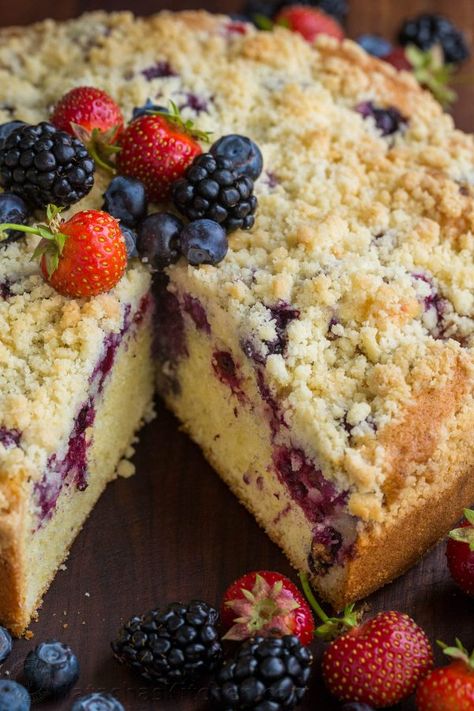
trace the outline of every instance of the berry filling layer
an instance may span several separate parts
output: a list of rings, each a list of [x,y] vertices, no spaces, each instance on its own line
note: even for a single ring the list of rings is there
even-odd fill
[[[78,491],[84,491],[88,485],[88,449],[91,445],[90,430],[94,422],[104,386],[114,364],[118,350],[125,338],[133,338],[138,325],[143,321],[149,311],[153,308],[151,296],[147,295],[142,298],[136,311],[132,314],[130,304],[125,307],[122,326],[119,332],[110,334],[104,340],[103,354],[91,374],[89,398],[81,406],[75,420],[65,451],[51,455],[41,479],[34,485],[34,499],[37,509],[37,528],[41,528],[53,515],[59,498],[65,487],[74,487]],[[20,434],[15,431],[0,430],[0,442],[7,446],[11,440],[16,445],[20,444]]]

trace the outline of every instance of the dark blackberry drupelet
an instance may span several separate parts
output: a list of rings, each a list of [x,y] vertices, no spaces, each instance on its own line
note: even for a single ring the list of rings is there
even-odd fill
[[[257,637],[244,642],[233,659],[225,663],[219,670],[209,688],[209,699],[218,708],[228,711],[252,710],[257,711],[286,711],[297,706],[306,692],[311,671],[312,657],[311,651],[302,645],[296,636],[288,635],[281,638],[269,638]]]
[[[94,182],[95,163],[82,142],[48,123],[43,122],[34,126],[21,126],[10,133],[0,151],[0,183],[5,189],[15,193],[24,199],[32,207],[43,208],[50,202],[58,206],[67,207],[78,201],[90,191]]]
[[[209,219],[221,225],[228,233],[240,229],[249,230],[254,224],[257,205],[257,199],[253,193],[254,184],[252,179],[233,170],[232,160],[219,156],[215,156],[210,153],[206,153],[196,157],[185,173],[185,177],[178,180],[173,184],[172,192],[174,203],[177,209],[190,220]]]
[[[273,19],[278,12],[284,7],[294,4],[291,0],[247,0],[243,11],[245,16],[253,19],[259,16],[267,17]],[[308,5],[317,8],[334,17],[340,22],[344,21],[348,13],[348,0],[303,0],[297,2],[298,5]]]
[[[222,650],[216,626],[219,616],[217,611],[204,602],[193,601],[188,604],[172,603],[164,611],[154,610],[142,616],[132,617],[121,630],[118,637],[112,644],[113,652],[118,660],[129,665],[145,678],[154,683],[164,686],[172,685],[191,684],[205,673],[213,670],[221,658]]]
[[[465,36],[449,19],[437,14],[422,14],[412,19],[406,20],[399,31],[398,40],[402,46],[413,44],[425,51],[430,49],[433,45],[438,44],[442,47],[446,63],[459,64],[469,58],[470,52]]]

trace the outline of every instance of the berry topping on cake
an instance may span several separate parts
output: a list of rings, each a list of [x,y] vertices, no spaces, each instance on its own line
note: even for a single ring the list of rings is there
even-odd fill
[[[407,20],[403,23],[399,33],[398,40],[402,46],[413,45],[425,51],[436,45],[442,47],[445,63],[459,64],[469,58],[470,53],[466,39],[461,31],[457,29],[449,19],[437,14],[421,14],[415,18]]]
[[[125,711],[125,707],[114,697],[110,694],[106,693],[94,692],[76,700],[72,706],[70,711]]]
[[[51,696],[60,696],[66,694],[79,678],[79,665],[77,657],[69,646],[57,641],[41,642],[36,648],[28,653],[24,665],[24,675],[28,688],[36,694],[41,694],[43,698]]]
[[[133,258],[138,256],[137,245],[137,235],[136,231],[126,225],[121,225],[121,231],[125,242],[127,257],[129,259]]]
[[[83,143],[78,139],[48,123],[44,122],[34,126],[24,125],[11,132],[0,151],[0,182],[3,188],[20,196],[32,207],[42,208],[51,203],[64,207],[70,206],[88,194],[94,183],[95,164]]]
[[[169,62],[165,60],[161,60],[163,61],[158,61],[154,64],[149,66],[142,70],[141,74],[144,76],[147,81],[151,81],[157,78],[167,78],[174,77],[178,76],[177,72],[174,70]]]
[[[247,574],[238,579],[225,591],[221,611],[222,625],[228,630],[224,639],[243,640],[256,635],[267,637],[272,636],[296,635],[304,646],[310,644],[314,636],[314,619],[310,608],[303,595],[291,580],[277,572],[261,571]]]
[[[20,684],[10,679],[0,679],[0,711],[30,711],[31,705],[31,700],[27,690]]]
[[[317,36],[323,34],[331,36],[341,41],[344,39],[344,32],[341,26],[335,19],[319,9],[309,7],[305,5],[291,5],[280,10],[275,18],[275,23],[286,27],[292,31],[297,32],[303,36],[309,42],[313,42]]]
[[[259,23],[259,18],[273,18],[280,9],[289,5],[288,0],[248,0],[245,5],[244,10],[245,16],[249,17]],[[343,22],[348,13],[348,0],[307,0],[302,4],[314,7],[337,19],[341,23]]]
[[[64,295],[76,298],[93,296],[110,290],[117,284],[125,271],[127,260],[126,244],[117,220],[105,212],[94,210],[78,212],[66,221],[61,221],[58,208],[49,205],[47,211],[49,225],[25,226],[17,226],[18,230],[40,236],[42,239],[35,252],[35,256],[41,258],[40,265],[44,278],[55,290]],[[0,224],[0,232],[12,229],[12,224]]]
[[[0,125],[0,151],[3,147],[4,143],[13,131],[19,128],[23,127],[27,125],[24,121],[14,120]]]
[[[287,635],[281,638],[267,638],[259,636],[246,641],[241,645],[234,658],[229,660],[219,669],[209,688],[209,699],[218,708],[227,711],[237,711],[241,709],[259,709],[271,711],[286,711],[296,708],[307,691],[307,686],[311,673],[312,655],[309,649],[301,644],[297,636]]]
[[[247,137],[235,134],[224,136],[213,144],[210,149],[210,153],[216,157],[220,157],[230,161],[231,169],[240,176],[243,175],[255,180],[259,177],[263,169],[263,158],[260,149],[252,140]]]
[[[0,626],[0,665],[7,659],[10,654],[12,650],[12,638],[9,632],[5,628]]]
[[[387,136],[392,135],[406,127],[408,120],[394,107],[380,108],[370,101],[366,101],[357,105],[356,111],[361,114],[364,119],[370,118],[374,120],[376,126],[383,136]]]
[[[149,199],[155,201],[164,200],[169,197],[172,182],[182,176],[195,157],[203,152],[197,140],[207,140],[207,134],[195,129],[191,121],[184,122],[176,105],[172,102],[170,111],[142,115],[132,121],[119,138],[120,151],[117,156],[117,167],[120,173],[141,180],[145,186]]]
[[[142,182],[134,178],[122,176],[116,176],[111,181],[104,194],[104,203],[102,209],[106,211],[121,222],[121,223],[133,228],[147,215],[147,202],[145,188]]]
[[[373,707],[368,705],[368,704],[356,702],[349,702],[342,705],[339,711],[374,711]]]
[[[372,34],[363,34],[357,38],[357,42],[365,51],[373,56],[380,58],[384,58],[392,51],[392,46],[390,42],[381,36]]]
[[[26,224],[29,213],[27,206],[23,199],[14,193],[5,192],[0,194],[0,223]],[[1,246],[16,240],[23,236],[22,233],[14,230],[7,230],[5,234],[8,236],[0,243]]]
[[[180,251],[179,236],[184,226],[181,220],[171,213],[162,212],[152,214],[143,220],[139,226],[138,231],[138,241],[137,246],[138,252],[142,261],[150,265],[153,270],[160,270],[176,262],[179,258],[181,253]]]
[[[241,175],[233,169],[233,159],[224,158],[220,156],[215,156],[211,153],[206,153],[197,157],[186,171],[185,176],[174,183],[172,192],[175,205],[180,212],[191,220],[207,218],[220,224],[228,233],[238,229],[250,229],[254,224],[257,205],[257,199],[253,193],[253,180],[245,175]]]
[[[123,127],[123,118],[121,110],[115,101],[104,91],[96,87],[83,86],[74,88],[64,95],[56,105],[51,116],[51,123],[60,129],[74,136],[78,134],[78,129],[82,129],[79,136],[83,141],[85,136],[93,137],[94,133],[105,135],[110,143],[116,140]]]
[[[460,588],[469,595],[474,596],[474,510],[465,509],[465,517],[460,526],[450,532],[446,552],[449,569],[453,578]]]
[[[190,265],[196,266],[202,264],[210,264],[215,265],[223,260],[228,250],[228,239],[225,231],[221,225],[214,221],[209,219],[198,219],[185,226],[181,232],[179,240],[181,252]]]
[[[450,665],[433,670],[422,680],[417,690],[416,701],[418,711],[471,711],[474,707],[474,650],[470,655],[458,639],[455,647],[448,647],[442,643],[439,643],[445,654],[454,660]]]
[[[154,610],[144,615],[132,617],[121,630],[118,637],[112,644],[113,652],[118,660],[129,665],[145,678],[161,686],[173,686],[193,683],[205,673],[214,669],[222,657],[222,649],[216,626],[219,616],[217,611],[206,603],[199,601],[192,601],[188,604],[172,603],[164,611]]]
[[[138,107],[134,107],[132,114],[132,121],[142,116],[156,113],[163,114],[170,113],[166,107],[156,104],[154,104],[152,100],[148,97],[144,105]]]

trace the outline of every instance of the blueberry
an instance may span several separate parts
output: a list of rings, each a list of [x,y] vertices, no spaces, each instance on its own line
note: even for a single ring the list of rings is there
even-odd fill
[[[136,247],[137,235],[136,231],[131,228],[127,226],[122,224],[121,227],[121,231],[124,237],[126,245],[127,254],[127,258],[130,259],[138,256],[138,252]]]
[[[0,194],[0,223],[5,223],[24,224],[28,216],[28,209],[23,199],[12,193],[4,192]],[[23,237],[25,235],[19,231],[7,230],[5,233],[8,237],[0,242],[0,246]]]
[[[68,645],[56,641],[49,641],[41,643],[27,655],[24,665],[24,675],[28,687],[35,692],[41,692],[45,696],[59,696],[64,694],[72,687],[79,677],[79,664],[76,656]]]
[[[142,116],[156,112],[169,113],[169,110],[165,107],[155,104],[148,98],[146,102],[143,106],[134,108],[132,114],[132,121]]]
[[[376,57],[381,58],[385,57],[392,51],[392,46],[389,41],[377,35],[367,34],[363,34],[356,39],[357,43],[368,53]]]
[[[177,261],[180,257],[179,244],[179,236],[183,226],[182,221],[171,213],[162,212],[152,214],[143,220],[139,226],[137,241],[137,249],[142,261],[146,262],[154,269],[162,269]]]
[[[103,209],[129,227],[135,227],[137,223],[145,217],[147,212],[147,202],[144,185],[138,179],[121,176],[116,176],[112,180],[103,196],[104,200]]]
[[[27,691],[23,686],[12,680],[6,679],[0,679],[0,711],[29,711],[31,707],[31,700]]]
[[[341,707],[340,711],[375,711],[372,707],[365,703],[355,702],[350,702],[345,704]]]
[[[112,695],[95,692],[80,698],[73,704],[71,711],[125,711],[124,706],[116,699]]]
[[[4,143],[10,134],[16,129],[22,126],[26,125],[24,121],[15,120],[0,125],[0,151]]]
[[[11,636],[8,631],[4,628],[0,626],[0,664],[4,662],[10,654],[12,650],[12,640]]]
[[[201,264],[218,264],[225,256],[228,249],[228,239],[225,231],[218,223],[208,219],[199,219],[185,226],[180,235],[180,243],[181,251],[189,263],[194,266]]]
[[[219,156],[230,161],[230,167],[239,175],[245,175],[255,180],[260,176],[263,168],[263,158],[260,150],[256,144],[249,138],[239,135],[228,135],[221,138],[210,147],[210,152],[215,156]]]

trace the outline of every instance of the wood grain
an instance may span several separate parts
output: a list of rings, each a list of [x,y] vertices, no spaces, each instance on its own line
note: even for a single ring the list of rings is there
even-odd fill
[[[226,585],[248,569],[271,568],[293,575],[285,558],[267,538],[214,473],[195,446],[179,430],[177,421],[160,406],[157,420],[143,431],[136,456],[137,475],[129,480],[121,480],[111,485],[97,506],[75,544],[65,571],[60,572],[47,596],[38,623],[33,626],[35,641],[18,641],[10,660],[1,671],[19,677],[23,659],[36,640],[58,638],[70,643],[76,649],[83,667],[80,680],[73,697],[98,689],[115,693],[129,711],[200,711],[207,708],[205,688],[169,696],[145,684],[120,667],[111,656],[109,644],[121,622],[129,615],[173,600],[199,597],[217,604]],[[473,601],[456,590],[447,573],[443,544],[439,545],[403,578],[375,594],[368,602],[369,610],[396,609],[407,611],[428,631],[430,638],[451,641],[458,635],[469,646],[474,646]],[[446,12],[469,33],[474,28],[474,2],[467,0],[448,1],[398,0],[352,0],[348,28],[350,37],[367,30],[391,36],[402,18],[423,10]],[[50,0],[18,0],[14,3],[2,2],[1,24],[25,24],[50,15],[62,19],[99,6],[110,10],[133,6],[135,13],[151,13],[164,5],[150,0],[120,1],[64,0],[60,3]],[[458,126],[471,131],[474,115],[474,76],[471,84],[462,85],[454,113]],[[338,707],[325,694],[316,664],[312,687],[301,707],[302,711],[332,711]],[[239,0],[221,3],[216,0],[204,3],[209,9],[237,11]],[[45,711],[70,709],[71,697],[56,704],[40,704]],[[167,3],[174,9],[202,6],[203,1]],[[474,72],[473,62],[461,72],[467,82]],[[398,707],[399,711],[415,711],[412,699]],[[315,656],[319,659],[323,646],[315,643]]]

